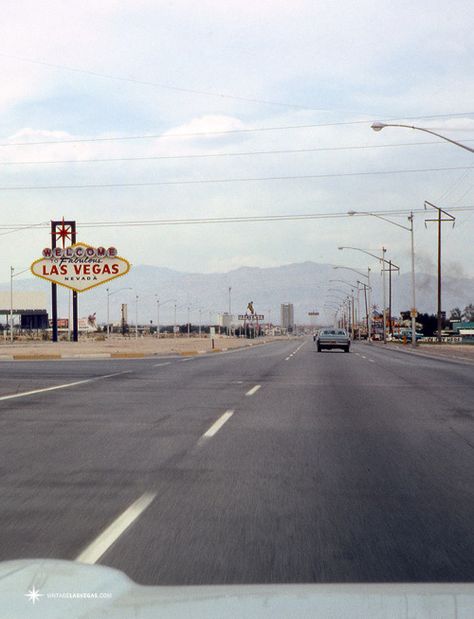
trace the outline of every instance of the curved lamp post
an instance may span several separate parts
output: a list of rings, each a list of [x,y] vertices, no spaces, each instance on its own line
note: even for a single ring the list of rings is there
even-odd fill
[[[109,338],[110,334],[110,316],[109,318],[110,310],[110,296],[111,296],[119,292],[126,290],[132,290],[132,288],[130,287],[123,287],[114,291],[110,292],[110,290],[107,286],[106,290],[107,296],[107,338]]]
[[[367,269],[367,274],[351,267],[343,266],[333,266],[334,270],[340,269],[349,270],[356,273],[361,276],[367,279],[367,283],[361,282],[357,279],[357,284],[360,284],[364,290],[364,294],[366,309],[366,319],[367,337],[367,341],[370,342],[371,340],[371,318],[369,314],[370,312],[369,308],[371,307],[371,294],[372,288],[370,285],[370,274],[371,270],[369,266]],[[360,337],[360,331],[359,334]]]
[[[428,129],[412,125],[400,124],[385,123],[377,121],[372,124],[371,127],[376,132],[380,131],[386,127],[399,127],[411,129],[421,131],[428,133],[468,151],[474,154],[474,148],[465,145],[440,134]]]
[[[356,321],[358,326],[358,338],[360,341],[360,294],[359,281],[355,284],[351,282],[345,280],[335,279],[330,279],[329,282],[338,282],[348,286],[351,288],[352,306],[353,310],[352,331],[352,336],[355,340],[355,327]],[[354,289],[358,290],[357,291],[357,316],[355,316],[354,307]]]
[[[417,312],[416,307],[416,295],[415,272],[415,260],[414,237],[414,216],[412,211],[408,217],[409,226],[403,225],[390,219],[371,212],[359,211],[349,211],[348,216],[361,215],[372,216],[410,232],[411,242],[411,276],[412,298],[412,307],[410,313],[411,318],[412,340],[411,342],[413,347],[416,347],[416,316]]]
[[[386,294],[385,271],[385,263],[389,264],[391,269],[392,266],[399,270],[398,266],[392,262],[385,259],[386,248],[382,246],[382,256],[378,256],[366,250],[359,248],[346,246],[342,246],[337,248],[340,250],[349,249],[362,252],[376,259],[382,263],[382,273],[383,295],[383,339],[384,345],[386,342]]]
[[[161,337],[160,336],[160,307],[170,302],[176,302],[176,300],[171,298],[164,301],[160,301],[159,296],[160,295],[155,294],[157,306],[157,338]]]

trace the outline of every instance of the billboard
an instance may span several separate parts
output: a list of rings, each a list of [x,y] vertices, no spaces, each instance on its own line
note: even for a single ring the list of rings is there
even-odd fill
[[[102,247],[95,248],[84,243],[76,243],[68,247],[44,248],[43,257],[35,261],[31,266],[32,274],[54,284],[57,284],[77,292],[83,292],[129,273],[131,267],[130,263],[125,259],[117,255],[117,250],[113,247],[106,248]]]

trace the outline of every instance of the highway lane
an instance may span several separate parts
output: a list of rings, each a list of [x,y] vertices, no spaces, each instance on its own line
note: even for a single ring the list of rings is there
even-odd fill
[[[117,538],[108,537],[98,561],[125,571],[131,577],[144,584],[311,582],[474,581],[474,469],[473,464],[474,366],[413,356],[356,343],[350,355],[338,352],[317,353],[311,340],[295,340],[227,354],[168,360],[69,362],[8,364],[8,373],[32,380],[37,367],[49,386],[50,372],[57,371],[59,383],[119,372],[128,373],[64,389],[0,402],[0,468],[2,472],[2,506],[0,510],[0,558],[41,557],[75,558],[139,497],[150,496],[150,502]],[[222,424],[211,437],[202,438],[220,419]]]
[[[261,359],[280,359],[280,354],[271,352],[273,344],[260,353],[253,350],[212,356],[206,358],[117,361],[81,361],[2,364],[2,377],[20,379],[29,387],[32,381],[38,381],[36,388],[56,386],[116,373],[116,376],[68,388],[0,402],[0,460],[2,503],[0,514],[0,558],[6,559],[36,556],[74,558],[102,528],[136,498],[154,484],[157,469],[171,467],[173,462],[194,445],[231,397],[243,397],[247,387],[235,377],[232,368],[241,367],[242,382],[252,373],[252,363],[262,363]],[[233,361],[225,365],[227,374],[218,369],[227,357]],[[292,344],[284,344],[283,350],[295,348]]]

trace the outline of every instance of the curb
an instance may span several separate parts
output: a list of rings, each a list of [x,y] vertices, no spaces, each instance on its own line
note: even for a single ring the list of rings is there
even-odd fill
[[[129,359],[136,358],[144,358],[148,356],[153,356],[151,355],[147,355],[143,353],[104,353],[109,356],[107,357],[110,358],[114,359],[121,358],[131,358]]]
[[[13,360],[57,360],[62,358],[62,355],[56,354],[39,354],[35,355],[31,354],[15,354],[11,356]]]

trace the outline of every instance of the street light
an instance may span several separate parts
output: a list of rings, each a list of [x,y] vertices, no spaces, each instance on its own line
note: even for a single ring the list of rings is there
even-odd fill
[[[338,270],[336,269],[341,269],[350,270],[360,275],[361,276],[366,278],[369,279],[369,275],[366,274],[358,270],[351,267],[341,266],[333,266],[333,269]]]
[[[409,232],[411,239],[411,275],[412,297],[412,306],[410,314],[411,318],[412,342],[412,347],[416,347],[416,295],[415,272],[415,260],[414,237],[414,216],[412,211],[408,217],[409,226],[403,225],[390,219],[371,212],[363,212],[349,211],[348,214],[352,216],[357,214],[371,216],[375,217]]]
[[[10,265],[10,340],[13,345],[13,287],[14,267]]]
[[[339,250],[349,249],[362,252],[376,259],[382,263],[382,271],[383,293],[383,339],[384,345],[386,342],[386,291],[385,272],[386,270],[384,264],[385,263],[389,264],[391,269],[392,266],[399,270],[399,267],[391,262],[385,259],[386,248],[382,246],[382,256],[378,256],[366,250],[359,248],[344,246],[338,247]]]
[[[12,344],[14,340],[13,335],[13,278],[18,276],[30,270],[31,269],[25,269],[14,274],[15,268],[12,266],[10,266],[10,341]]]
[[[474,154],[474,149],[440,134],[428,129],[412,125],[400,124],[396,124],[379,122],[375,122],[370,126],[374,131],[378,132],[387,127],[401,127],[421,131],[428,133],[455,145],[468,151]]]
[[[356,284],[349,282],[345,280],[333,279],[328,280],[330,283],[335,282],[342,283],[349,286],[353,288],[356,287]]]
[[[135,338],[138,339],[138,303],[139,295],[136,295],[136,319],[135,334]]]
[[[327,294],[324,302],[326,306],[328,303],[337,305],[338,309],[343,307],[347,299],[347,297],[341,298],[341,297],[334,294]],[[343,294],[346,295],[345,291]]]
[[[366,310],[366,320],[367,336],[367,340],[370,344],[371,338],[371,326],[372,324],[370,307],[371,309],[371,294],[372,288],[370,285],[370,274],[371,270],[369,266],[367,269],[367,274],[351,267],[343,266],[333,266],[333,269],[337,270],[338,269],[350,270],[367,279],[367,284],[364,283],[357,280],[357,283],[364,287],[364,295]],[[360,330],[359,332],[359,340],[360,338]],[[358,302],[359,304],[359,297]]]
[[[130,290],[133,288],[127,287],[121,288],[112,292],[110,292],[108,287],[106,288],[107,296],[107,338],[109,338],[110,330],[110,320],[109,316],[110,308],[109,297],[121,291],[126,290]]]
[[[336,326],[336,323],[337,315],[340,309],[340,305],[333,304],[326,304],[328,305],[324,305],[323,310],[324,313],[333,315],[332,314],[334,313],[334,326]]]
[[[162,302],[160,302],[160,301],[157,294],[155,294],[156,299],[157,303],[157,338],[161,337],[160,336],[160,305],[162,306],[170,302],[175,301],[175,299],[168,299]]]
[[[354,307],[354,288],[357,288],[357,314],[358,334],[358,338],[360,341],[360,327],[359,323],[360,319],[360,296],[359,281],[355,284],[351,282],[347,282],[346,280],[330,279],[329,282],[338,282],[347,285],[351,288],[353,318],[352,323],[352,336],[355,340],[355,329],[354,324],[355,326]]]

